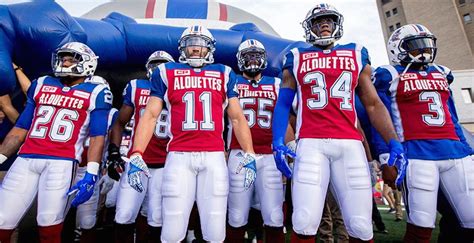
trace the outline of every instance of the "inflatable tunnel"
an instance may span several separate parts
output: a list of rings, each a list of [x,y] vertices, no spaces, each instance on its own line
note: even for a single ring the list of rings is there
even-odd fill
[[[168,52],[177,60],[179,55],[177,47],[179,38],[184,28],[152,24],[137,23],[135,19],[116,12],[111,13],[101,20],[94,20],[82,18],[72,17],[59,5],[54,2],[37,1],[32,2],[0,6],[0,78],[0,95],[8,93],[15,89],[16,78],[11,63],[13,59],[31,79],[51,73],[51,56],[55,49],[70,41],[77,41],[85,43],[92,48],[99,57],[99,62],[96,74],[104,77],[111,85],[112,90],[115,94],[119,94],[128,80],[145,76],[144,64],[151,53],[157,50],[164,50]],[[267,49],[269,65],[263,74],[276,77],[280,73],[284,54],[293,47],[307,45],[303,42],[297,42],[280,38],[274,35],[264,33],[251,23],[235,24],[228,29],[210,29],[217,42],[215,57],[216,62],[226,64],[237,70],[236,52],[239,44],[244,40],[251,38],[261,41]]]

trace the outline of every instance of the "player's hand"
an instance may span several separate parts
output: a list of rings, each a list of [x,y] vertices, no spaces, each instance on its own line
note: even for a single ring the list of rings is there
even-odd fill
[[[392,188],[393,190],[397,189],[395,182],[397,177],[397,170],[395,167],[389,166],[386,164],[385,164],[381,166],[382,170],[382,178],[385,184],[386,184]]]
[[[402,183],[405,177],[406,169],[408,165],[408,160],[406,159],[406,155],[405,155],[403,146],[399,141],[392,139],[391,139],[389,143],[390,151],[390,156],[387,163],[390,166],[394,166],[396,167],[398,171],[398,175],[395,181],[395,182],[397,186],[401,186]]]
[[[120,149],[115,144],[111,143],[110,143],[108,147],[107,166],[108,176],[112,179],[118,181],[120,178],[122,172],[124,171],[125,163],[120,154]]]
[[[140,177],[142,173],[149,178],[151,177],[151,174],[146,164],[141,155],[137,154],[130,156],[128,175],[128,182],[131,187],[140,193],[144,191],[144,188]]]
[[[113,180],[106,174],[99,179],[98,185],[100,189],[100,194],[105,195],[113,188],[114,184],[114,180]]]
[[[9,157],[4,156],[6,155],[0,154],[0,165],[4,163],[8,158]]]
[[[284,144],[275,145],[274,143],[273,149],[276,166],[280,172],[282,172],[283,175],[289,179],[292,177],[292,171],[288,164],[286,156],[288,156],[292,158],[296,158],[296,153],[291,149],[289,147],[282,145]]]
[[[99,164],[95,162],[89,162],[87,166],[87,170],[85,174],[84,178],[79,181],[68,191],[67,195],[69,196],[76,193],[73,200],[71,206],[76,207],[90,199],[94,192],[94,186],[98,178],[98,174]]]
[[[239,174],[243,168],[245,172],[244,189],[249,189],[253,184],[256,178],[256,169],[257,171],[256,164],[256,158],[255,154],[248,153],[242,154],[240,151],[236,156],[241,159],[240,160],[239,164],[235,172],[237,174]]]

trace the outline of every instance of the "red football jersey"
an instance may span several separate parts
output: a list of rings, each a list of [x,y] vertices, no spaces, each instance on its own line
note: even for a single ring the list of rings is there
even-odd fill
[[[237,76],[237,88],[239,92],[239,100],[251,132],[254,151],[258,154],[272,154],[272,120],[274,108],[276,104],[277,94],[281,80],[277,78],[263,76],[258,83],[253,84],[242,76]],[[229,122],[230,147],[230,149],[241,149],[240,145],[237,140],[234,132],[232,128],[232,123]]]
[[[143,159],[148,165],[157,164],[162,164],[165,162],[167,153],[166,151],[166,147],[169,140],[166,129],[168,110],[163,109],[157,121],[154,133],[146,149],[143,154]],[[124,103],[133,107],[134,111],[133,119],[134,119],[131,141],[133,141],[136,128],[139,122],[141,116],[145,109],[149,99],[151,85],[149,80],[135,79],[130,81],[124,90]],[[131,142],[130,146],[131,149],[132,143]]]
[[[224,151],[223,132],[223,124],[224,110],[227,105],[228,98],[239,96],[235,90],[235,75],[229,67],[218,64],[207,65],[200,69],[195,69],[186,64],[176,63],[167,63],[159,66],[159,72],[155,71],[152,77],[152,94],[164,100],[169,111],[169,120],[170,141],[168,145],[168,151]]]
[[[307,48],[293,48],[286,58],[285,68],[292,72],[297,81],[298,102],[297,119],[297,138],[323,138],[354,139],[361,140],[362,138],[357,128],[357,119],[354,102],[355,89],[358,84],[359,74],[369,62],[368,54],[365,48],[355,44],[350,44],[346,45],[338,45],[330,50],[322,50],[314,46]]]

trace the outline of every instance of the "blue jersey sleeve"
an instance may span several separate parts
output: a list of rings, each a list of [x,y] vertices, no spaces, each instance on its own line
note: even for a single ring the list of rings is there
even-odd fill
[[[124,89],[122,94],[123,96],[123,104],[133,107],[132,94],[132,86],[130,82],[129,82]]]
[[[362,47],[361,52],[362,69],[367,65],[371,65],[370,57],[368,51],[365,47]]]
[[[371,132],[372,134],[371,141],[370,141],[373,146],[374,150],[374,152],[377,156],[384,153],[388,153],[390,150],[387,143],[385,141],[377,130],[373,127],[371,127]],[[390,114],[391,101],[390,98],[386,92],[378,92],[378,94],[382,102],[386,107]]]
[[[239,96],[237,88],[237,77],[235,73],[231,70],[229,73],[229,80],[227,84],[227,97],[230,98],[237,97]]]
[[[167,88],[161,76],[160,70],[162,69],[158,68],[152,73],[151,82],[151,96],[154,96],[159,98],[163,100],[167,90]]]
[[[95,109],[91,111],[91,117],[89,127],[89,133],[90,137],[99,136],[106,136],[108,129],[108,120],[110,110],[112,107],[112,98],[113,100],[112,94],[108,88],[103,88],[99,93],[96,98],[95,105]]]
[[[390,71],[383,67],[379,67],[373,72],[372,77],[372,81],[374,85],[378,92],[388,92],[390,87],[390,84],[393,78],[391,73],[390,72]]]
[[[282,70],[288,69],[288,71],[294,76],[292,77],[296,77],[293,72],[294,59],[294,55],[292,51],[289,51],[285,56],[283,61],[283,65]]]
[[[34,100],[34,96],[37,85],[37,81],[35,79],[31,84],[27,92],[27,99],[25,108],[19,117],[15,125],[16,127],[24,129],[29,130],[34,117],[34,113],[36,105]]]

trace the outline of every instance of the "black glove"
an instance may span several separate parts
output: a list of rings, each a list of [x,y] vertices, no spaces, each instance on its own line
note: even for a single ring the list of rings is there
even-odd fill
[[[118,181],[120,178],[121,173],[124,171],[125,167],[125,163],[121,156],[119,147],[112,143],[110,143],[108,147],[107,166],[108,176],[112,179]]]

